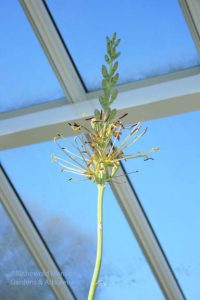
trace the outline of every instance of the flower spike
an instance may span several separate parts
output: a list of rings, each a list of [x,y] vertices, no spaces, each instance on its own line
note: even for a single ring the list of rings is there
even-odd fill
[[[51,160],[59,165],[63,173],[72,174],[76,176],[80,176],[81,179],[71,177],[66,180],[69,182],[90,180],[96,184],[98,188],[98,242],[96,263],[88,297],[88,300],[93,300],[98,283],[98,279],[100,270],[102,255],[102,206],[103,194],[106,184],[114,182],[118,184],[125,183],[119,179],[125,175],[117,175],[121,162],[137,158],[142,158],[146,161],[155,159],[148,155],[160,149],[155,147],[143,152],[138,152],[129,155],[125,154],[125,150],[135,144],[140,138],[146,134],[147,128],[142,131],[140,122],[127,125],[123,124],[128,112],[122,115],[117,117],[117,110],[110,107],[117,97],[118,93],[116,86],[119,78],[118,67],[118,63],[117,59],[121,53],[116,51],[120,41],[115,32],[111,38],[106,37],[107,47],[107,54],[104,56],[106,64],[102,66],[102,93],[99,99],[102,110],[95,109],[94,115],[85,119],[88,125],[68,122],[75,135],[73,143],[69,143],[76,150],[76,154],[68,148],[68,141],[64,138],[63,134],[58,133],[55,137],[54,141],[62,152],[67,157],[64,159],[52,154]],[[63,148],[59,140],[66,141],[67,143]],[[126,174],[138,173],[138,169]],[[83,133],[86,132],[87,136]]]

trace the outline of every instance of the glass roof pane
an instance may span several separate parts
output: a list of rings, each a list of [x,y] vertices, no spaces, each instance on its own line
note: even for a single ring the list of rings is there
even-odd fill
[[[40,103],[43,103],[63,97],[63,92],[39,43],[19,3],[17,0],[13,0],[11,5],[11,1],[0,1],[0,34],[1,38],[0,55],[0,80],[1,84],[0,95],[0,112],[4,112],[18,109]]]
[[[143,159],[128,161],[125,165],[127,173],[134,170],[139,170],[140,173],[129,175],[144,208],[167,256],[171,265],[187,299],[192,300],[200,299],[199,278],[200,280],[200,220],[199,216],[200,206],[199,176],[200,164],[200,154],[199,150],[200,146],[199,138],[200,116],[200,111],[174,116],[143,123],[144,129],[147,125],[149,129],[143,138],[141,138],[129,152],[145,151],[150,148],[159,146],[161,150],[151,156],[156,159],[143,162]]]
[[[117,2],[113,0],[109,1],[104,0],[100,1],[61,0],[57,1],[51,0],[45,0],[62,36],[85,84],[88,90],[94,90],[100,88],[101,84],[101,78],[100,67],[102,63],[105,52],[105,35],[112,35],[115,30],[122,39],[120,47],[121,53],[119,70],[120,72],[120,83],[124,83],[151,77],[162,74],[170,73],[196,66],[200,64],[200,60],[183,15],[179,5],[178,0],[160,1],[153,0],[149,1],[144,0],[138,1],[125,0]]]
[[[52,291],[48,286],[42,272],[40,271],[32,257],[26,247],[15,227],[9,218],[0,201],[0,218],[1,222],[0,231],[0,270],[1,268],[0,277],[0,299],[9,300],[13,299],[22,300],[27,299],[36,300],[40,299],[49,300],[54,300],[56,299]]]
[[[53,142],[39,144],[10,150],[2,152],[1,157],[2,162],[5,169],[20,195],[61,268],[68,282],[78,299],[82,300],[86,299],[93,270],[96,253],[96,206],[97,190],[94,184],[88,181],[76,182],[70,182],[66,181],[67,176],[60,172],[56,165],[50,163],[50,154],[53,152],[62,155]],[[109,187],[105,193],[104,210],[104,253],[102,270],[100,276],[101,282],[98,288],[97,294],[95,299],[128,299],[157,299],[159,300],[164,299],[155,279],[130,229],[126,220],[121,211]],[[68,138],[67,141],[69,148],[72,138]]]

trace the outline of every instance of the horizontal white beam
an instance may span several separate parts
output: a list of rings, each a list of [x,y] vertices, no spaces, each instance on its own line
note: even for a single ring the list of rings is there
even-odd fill
[[[15,192],[12,188],[0,166],[0,198],[9,215],[16,227],[18,231],[21,235],[29,250],[36,262],[47,278],[51,282],[59,282],[59,284],[52,284],[51,287],[56,296],[60,300],[73,300],[75,299],[66,284],[57,267],[46,248],[32,223],[27,215],[25,210],[17,196]]]
[[[68,54],[64,45],[46,8],[42,0],[19,0],[31,24],[33,29],[39,40],[48,58],[50,63],[56,74],[62,86],[66,96],[69,102],[77,102],[86,98],[86,94],[84,88],[78,75]]]
[[[128,222],[136,237],[148,261],[153,272],[156,277],[165,296],[169,300],[184,300],[185,298],[167,261],[163,253],[150,226],[142,208],[132,187],[130,183],[127,179],[123,169],[121,167],[117,175],[125,177],[125,182],[120,185],[111,181],[110,185],[126,217]]]
[[[200,110],[200,74],[161,83],[136,89],[120,92],[114,106],[115,106],[120,114],[129,112],[125,122],[130,123],[137,121],[142,121],[188,112],[195,110]],[[69,127],[64,125],[67,122],[85,123],[84,118],[92,116],[95,108],[99,107],[98,98],[93,99],[72,104],[64,105],[47,109],[41,111],[37,111],[15,116],[15,117],[0,120],[0,149],[4,149],[16,147],[40,142],[50,140],[59,132],[63,132],[67,135],[72,135],[73,133]]]

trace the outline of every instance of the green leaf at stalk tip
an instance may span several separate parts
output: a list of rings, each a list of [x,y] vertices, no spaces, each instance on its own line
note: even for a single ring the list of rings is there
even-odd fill
[[[120,42],[120,39],[117,39],[117,36],[116,31],[112,36],[112,38],[106,37],[107,47],[107,52],[105,56],[104,55],[105,61],[108,65],[109,66],[103,65],[102,66],[102,76],[103,74],[102,86],[103,94],[99,97],[99,101],[105,113],[108,111],[109,107],[112,103],[117,97],[117,90],[113,88],[116,84],[119,78],[119,74],[117,73],[116,73],[118,66],[118,61],[114,61],[119,57],[120,53],[121,52],[117,52],[116,49]]]
[[[121,52],[117,52],[119,53],[114,54],[114,59],[118,58],[120,56]]]
[[[115,47],[117,47],[121,41],[121,39],[118,39],[115,44]]]
[[[112,41],[114,44],[114,42],[116,38],[116,33],[115,31],[112,37]]]
[[[105,65],[102,65],[102,74],[105,79],[109,79],[107,78],[109,77],[107,69]]]
[[[110,44],[110,39],[107,35],[106,39],[107,45]]]
[[[108,54],[110,54],[111,48],[111,42],[109,38],[107,36],[106,40],[107,38],[107,50]]]

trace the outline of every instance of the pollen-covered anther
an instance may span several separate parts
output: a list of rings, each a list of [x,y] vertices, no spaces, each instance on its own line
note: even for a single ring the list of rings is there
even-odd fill
[[[94,162],[90,161],[87,163],[87,167],[89,167],[93,165],[93,163]]]
[[[88,174],[85,174],[87,178],[87,179],[92,180],[93,176],[92,178],[92,175]]]
[[[96,148],[96,143],[91,143],[90,145],[93,150]]]
[[[142,135],[146,134],[146,133],[148,129],[148,127],[146,127],[143,133],[142,134]]]
[[[113,132],[113,136],[117,138],[118,141],[120,139],[120,135],[123,133],[121,131],[115,132],[117,131]]]
[[[110,130],[111,132],[117,127],[113,124],[111,124],[110,126]]]
[[[155,159],[151,157],[148,157],[144,159],[144,161],[153,160]]]
[[[118,118],[121,119],[127,116],[129,114],[127,113],[123,114],[123,115]]]
[[[117,154],[118,157],[122,156],[124,153],[123,151],[119,151]]]
[[[90,117],[84,119],[87,121],[91,120],[95,117],[94,116]]]
[[[135,128],[131,131],[130,135],[134,135],[133,134],[139,131],[139,128]]]
[[[81,129],[81,125],[80,125],[75,122],[73,124],[69,123],[67,124],[75,131],[77,131]]]
[[[58,132],[54,138],[54,142],[58,141],[57,140],[57,139],[62,138],[63,138],[63,134],[59,133]]]

